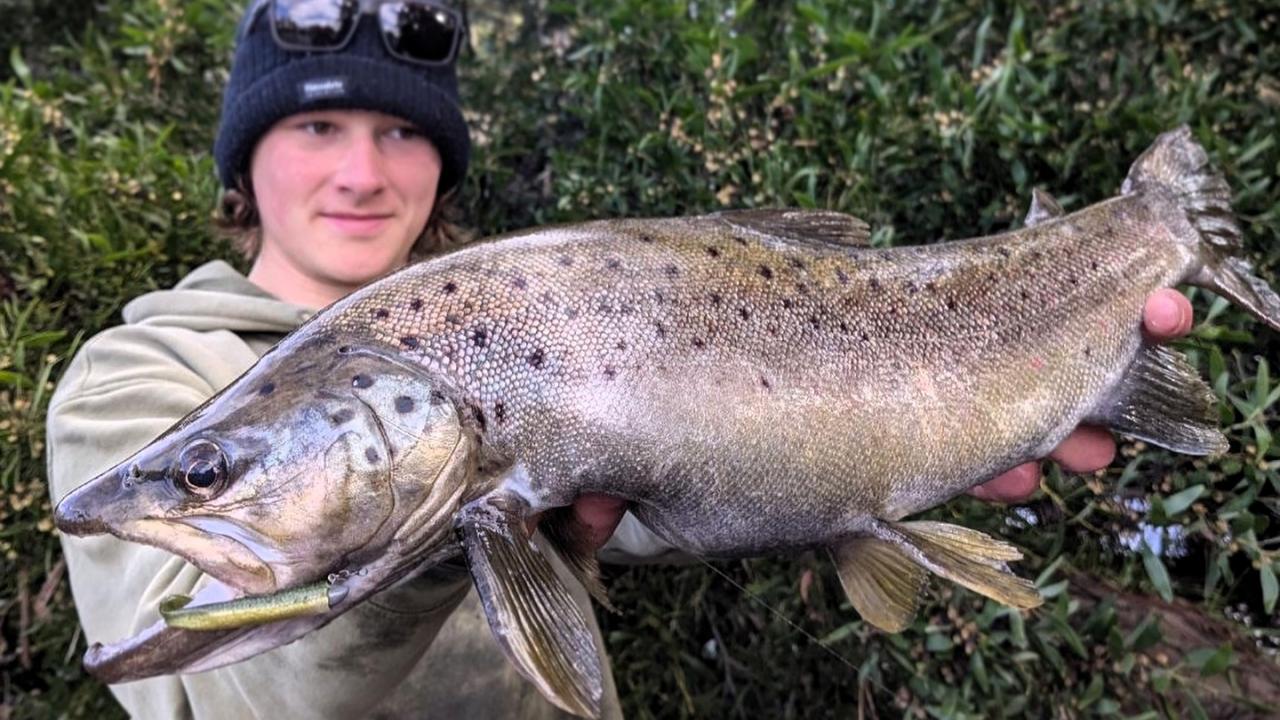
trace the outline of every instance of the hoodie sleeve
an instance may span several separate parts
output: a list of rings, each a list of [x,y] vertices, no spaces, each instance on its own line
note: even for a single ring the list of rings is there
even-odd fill
[[[470,584],[466,573],[428,575],[384,592],[299,641],[229,667],[192,675],[158,677],[110,688],[134,718],[279,717],[362,717],[396,687],[416,664]],[[234,334],[124,326],[95,337],[73,360],[56,391],[48,415],[48,475],[54,500],[136,451],[229,382],[257,358]],[[158,621],[157,603],[168,594],[190,594],[203,575],[192,565],[163,551],[109,537],[62,538],[75,603],[88,641],[106,643],[124,639]]]

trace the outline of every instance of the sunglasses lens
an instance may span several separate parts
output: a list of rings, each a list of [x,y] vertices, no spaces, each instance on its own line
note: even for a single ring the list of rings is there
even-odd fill
[[[303,49],[329,49],[338,47],[346,41],[358,20],[359,0],[340,0],[336,2],[317,2],[313,0],[275,0],[271,5],[272,21],[278,41],[288,46]]]
[[[461,30],[461,22],[458,14],[448,9],[410,2],[388,2],[379,7],[379,19],[389,49],[392,53],[411,60],[430,63],[444,63],[452,60]]]

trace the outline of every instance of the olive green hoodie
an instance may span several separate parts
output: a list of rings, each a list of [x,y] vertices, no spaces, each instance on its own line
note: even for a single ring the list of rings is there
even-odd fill
[[[110,688],[132,716],[144,718],[560,717],[560,713],[514,671],[493,641],[464,568],[446,565],[390,588],[303,639],[238,664],[199,674],[153,678]],[[131,301],[123,311],[125,323],[94,336],[72,360],[52,399],[48,416],[48,472],[54,501],[137,450],[233,380],[313,311],[274,299],[224,262],[215,261],[196,269],[171,290],[152,292]],[[162,551],[108,537],[62,538],[75,602],[88,642],[113,642],[135,634],[158,620],[157,605],[167,594],[191,594],[203,576],[194,566]],[[627,521],[623,548],[614,542],[607,557],[657,556],[668,549]],[[621,716],[611,678],[604,699],[605,716]],[[600,643],[586,596],[576,583],[570,583],[584,608]]]

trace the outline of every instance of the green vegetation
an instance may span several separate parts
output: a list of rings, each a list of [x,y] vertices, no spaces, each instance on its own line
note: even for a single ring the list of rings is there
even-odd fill
[[[471,224],[485,234],[556,221],[786,204],[840,209],[868,219],[877,244],[917,243],[1002,230],[1018,223],[1035,186],[1045,187],[1072,210],[1116,192],[1131,160],[1161,131],[1186,122],[1227,175],[1255,262],[1275,286],[1280,280],[1280,17],[1273,4],[1217,1],[1024,3],[812,0],[808,2],[475,1],[464,89],[478,147],[464,196]],[[1017,512],[961,498],[933,514],[1010,539],[1028,552],[1018,571],[1036,577],[1049,602],[1037,611],[1019,614],[937,581],[915,626],[897,637],[872,632],[848,607],[825,557],[817,555],[690,567],[613,568],[611,586],[620,615],[603,617],[623,702],[633,717],[1087,717],[1263,716],[1280,704],[1278,595],[1280,497],[1279,383],[1273,376],[1280,338],[1204,292],[1194,293],[1198,328],[1182,345],[1218,392],[1232,451],[1217,459],[1193,459],[1126,444],[1113,467],[1095,477],[1049,475],[1037,499]],[[200,261],[231,253],[209,230],[217,189],[209,151],[238,8],[231,0],[78,0],[59,4],[58,17],[0,28],[0,528],[0,719],[118,716],[108,694],[78,668],[85,642],[77,629],[43,482],[43,419],[53,382],[80,341],[115,321],[128,298],[172,283]],[[0,8],[34,14],[32,2],[0,0]]]

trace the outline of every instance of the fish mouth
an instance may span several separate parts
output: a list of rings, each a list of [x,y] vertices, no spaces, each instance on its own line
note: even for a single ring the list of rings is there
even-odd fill
[[[110,533],[125,540],[143,543],[171,552],[187,560],[208,575],[245,594],[266,595],[279,590],[276,575],[268,561],[277,555],[269,551],[270,545],[259,542],[252,533],[229,521],[209,516],[193,516],[179,519],[163,519],[147,518],[126,521],[108,529]],[[264,552],[268,557],[261,557],[255,549]]]

